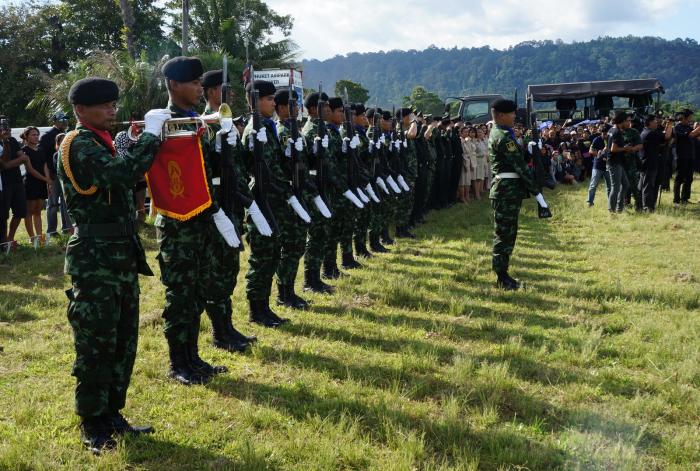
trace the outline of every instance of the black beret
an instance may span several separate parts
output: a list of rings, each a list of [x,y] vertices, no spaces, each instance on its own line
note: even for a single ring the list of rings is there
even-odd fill
[[[305,100],[304,105],[307,109],[310,108],[314,107],[314,108],[318,106],[319,98],[319,94],[318,92],[314,92],[307,96]],[[328,101],[328,95],[324,92],[322,96],[322,101]]]
[[[258,97],[264,97],[268,96],[275,95],[276,91],[276,87],[273,83],[268,81],[257,80],[253,83],[255,84],[255,88],[258,92]],[[249,94],[252,90],[252,86],[253,82],[249,82],[246,87],[246,90]]]
[[[68,97],[71,104],[76,105],[84,105],[88,106],[107,103],[118,100],[119,94],[119,90],[117,84],[113,81],[97,77],[87,77],[74,83],[70,89]]]
[[[219,69],[215,70],[208,71],[203,74],[201,83],[204,88],[212,88],[223,84],[223,70]]]
[[[328,100],[328,104],[331,110],[335,110],[343,107],[343,102],[342,98],[338,97],[332,97]]]
[[[398,108],[400,109],[396,110],[395,115],[397,119],[404,117],[408,117],[413,111],[409,108]]]
[[[162,68],[163,75],[168,79],[183,83],[193,81],[201,78],[204,72],[202,64],[199,58],[193,57],[178,56],[167,61]]]
[[[290,93],[288,89],[277,90],[274,99],[276,105],[289,105],[289,97]],[[292,92],[293,100],[298,100],[298,95],[295,90]]]
[[[500,98],[496,100],[492,103],[491,107],[494,111],[504,113],[509,113],[517,111],[517,105],[514,101]]]
[[[380,109],[382,108],[371,108],[367,110],[366,111],[366,116],[371,119],[374,117],[374,116],[376,112],[379,116],[380,115],[384,112]]]
[[[390,120],[392,119],[392,115],[391,112],[387,110],[382,112],[382,118],[385,120]]]
[[[366,113],[367,111],[365,105],[360,103],[356,103],[351,105],[351,108],[355,113],[358,116]]]

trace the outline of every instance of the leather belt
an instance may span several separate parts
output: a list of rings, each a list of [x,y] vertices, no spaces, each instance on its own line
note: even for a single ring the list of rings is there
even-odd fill
[[[74,235],[77,237],[112,237],[116,238],[121,237],[128,237],[134,235],[137,231],[135,221],[130,221],[125,223],[114,223],[92,224],[80,224],[74,226]]]

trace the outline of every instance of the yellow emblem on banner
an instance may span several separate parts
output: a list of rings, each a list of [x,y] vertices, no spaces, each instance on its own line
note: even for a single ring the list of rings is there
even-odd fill
[[[514,152],[517,150],[517,146],[515,142],[511,141],[509,141],[506,146],[507,150],[510,152]]]
[[[184,197],[184,186],[181,178],[182,174],[182,171],[178,163],[172,160],[168,162],[167,168],[169,177],[170,191],[171,195],[172,193],[173,198],[178,197]]]

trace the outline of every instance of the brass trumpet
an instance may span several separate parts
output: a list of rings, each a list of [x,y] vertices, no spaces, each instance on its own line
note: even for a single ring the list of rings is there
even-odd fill
[[[213,114],[194,117],[180,118],[171,118],[165,121],[163,128],[162,139],[170,137],[176,137],[191,136],[195,135],[197,131],[178,129],[178,126],[196,124],[198,129],[206,126],[209,124],[220,124],[222,129],[226,132],[232,128],[233,122],[232,112],[229,106],[225,102],[220,107],[218,112]],[[132,131],[134,126],[143,128],[146,122],[142,120],[140,121],[127,121],[118,123],[119,125],[128,126],[127,134],[130,139],[136,141],[137,137],[133,136]]]

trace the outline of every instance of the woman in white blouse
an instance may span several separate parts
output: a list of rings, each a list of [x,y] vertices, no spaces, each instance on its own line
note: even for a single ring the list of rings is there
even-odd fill
[[[487,172],[490,171],[488,159],[488,143],[482,129],[478,128],[476,131],[476,137],[474,141],[475,170],[473,175],[474,179],[474,189],[476,200],[481,200],[481,194],[484,189],[483,185]]]
[[[463,151],[463,162],[459,185],[459,191],[458,200],[463,203],[470,201],[470,193],[471,183],[473,179],[475,152],[475,146],[474,142],[476,137],[476,132],[474,128],[466,127],[460,131],[461,142]]]

